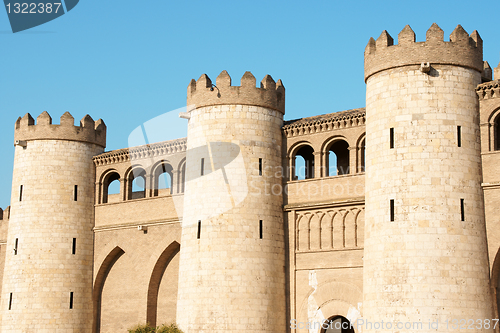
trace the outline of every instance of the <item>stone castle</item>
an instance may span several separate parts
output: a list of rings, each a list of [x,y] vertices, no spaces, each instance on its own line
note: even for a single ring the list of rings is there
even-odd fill
[[[106,125],[86,115],[76,127],[72,116],[65,112],[57,126],[46,111],[34,120],[29,113],[15,123],[15,154],[11,206],[0,212],[1,332],[53,332],[118,333],[140,323],[158,324],[176,322],[186,333],[201,332],[454,332],[473,323],[475,332],[499,332],[498,287],[500,283],[500,215],[497,205],[500,199],[500,64],[494,71],[484,62],[481,37],[458,26],[445,42],[443,31],[433,23],[424,42],[416,42],[415,34],[408,25],[399,33],[397,45],[386,31],[368,42],[365,52],[366,107],[283,122],[285,111],[285,86],[267,75],[257,88],[255,76],[246,71],[237,87],[225,70],[213,82],[206,74],[188,84],[187,111],[179,115],[187,121],[188,138],[105,152]]]

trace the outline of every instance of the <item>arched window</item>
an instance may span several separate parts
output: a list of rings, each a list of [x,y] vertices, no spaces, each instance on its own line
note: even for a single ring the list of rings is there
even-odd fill
[[[102,185],[102,203],[107,203],[116,202],[120,200],[120,175],[116,172],[110,172],[104,177]]]
[[[298,180],[314,178],[314,151],[312,147],[307,145],[305,145],[300,148],[296,152],[294,157],[294,175],[293,179]]]
[[[172,166],[164,162],[156,167],[154,175],[154,196],[171,194],[172,184],[172,170],[173,170]]]
[[[500,150],[500,115],[498,115],[495,120],[494,125],[494,150]]]
[[[331,144],[328,149],[328,176],[332,176],[349,174],[349,146],[347,142],[343,140],[338,140]]]
[[[128,174],[127,185],[127,199],[130,200],[144,198],[146,197],[146,173],[144,169],[140,168],[135,168]]]
[[[366,143],[366,139],[363,139],[360,146],[360,168],[359,172],[365,172],[366,168],[365,166],[366,160],[366,149],[365,147]]]
[[[322,333],[355,333],[354,329],[349,320],[346,318],[342,316],[334,316],[330,318],[323,324],[323,328],[321,332]]]
[[[108,189],[108,196],[111,195],[115,195],[120,193],[120,183],[119,178],[116,178],[109,184]]]

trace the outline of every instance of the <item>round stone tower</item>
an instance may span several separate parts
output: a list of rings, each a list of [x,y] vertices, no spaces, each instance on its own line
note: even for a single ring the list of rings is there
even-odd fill
[[[398,36],[398,45],[394,45],[391,37],[385,30],[376,41],[372,37],[365,50],[366,112],[366,162],[366,216],[363,281],[364,285],[363,317],[374,325],[364,326],[364,332],[420,332],[419,323],[423,324],[423,331],[436,331],[437,320],[440,332],[456,332],[458,327],[452,327],[452,320],[492,319],[483,201],[481,186],[481,172],[478,101],[474,90],[481,81],[482,62],[482,40],[475,30],[470,36],[460,25],[453,31],[448,42],[443,41],[443,31],[434,23],[427,32],[426,42],[416,42],[414,32],[407,25]],[[474,329],[481,332],[491,331],[491,329]],[[381,321],[393,327],[382,326]]]
[[[224,70],[217,78],[215,87],[206,75],[202,75],[198,81],[192,80],[188,88],[188,112],[181,116],[189,119],[188,128],[186,182],[180,258],[177,322],[185,332],[286,332],[285,269],[284,234],[281,185],[282,128],[285,100],[285,90],[280,80],[276,83],[269,75],[262,80],[260,88],[256,88],[256,79],[250,72],[246,72],[241,79],[241,86],[231,86],[231,78]]]
[[[37,119],[37,125],[29,113],[15,123],[15,151],[10,221],[8,233],[7,251],[3,278],[1,310],[2,317],[1,332],[92,332],[92,287],[94,179],[95,175],[92,157],[104,151],[106,136],[106,127],[102,120],[95,122],[88,115],[83,118],[79,126],[74,126],[74,118],[67,112],[60,118],[60,125],[53,125],[51,117],[44,111]]]

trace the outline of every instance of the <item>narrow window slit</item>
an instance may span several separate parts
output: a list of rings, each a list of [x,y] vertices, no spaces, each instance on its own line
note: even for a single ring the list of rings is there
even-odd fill
[[[76,253],[76,238],[73,238],[72,247],[72,254],[75,255]]]
[[[461,144],[461,126],[457,126],[457,143],[458,147],[459,147],[463,146]]]
[[[199,220],[198,223],[197,235],[197,239],[200,239],[201,235],[201,220]]]
[[[23,197],[23,185],[20,185],[19,200],[20,201],[22,201]]]
[[[395,221],[395,210],[394,199],[391,199],[390,202],[390,222]]]
[[[72,309],[73,309],[73,303],[74,293],[72,292],[70,292],[70,299],[69,308]]]
[[[260,220],[259,223],[259,233],[260,239],[263,239],[263,220]]]
[[[263,168],[262,158],[259,158],[259,176],[262,176],[262,172]]]
[[[204,174],[204,158],[201,158],[201,173],[200,173],[202,177]]]
[[[394,147],[394,128],[390,128],[390,149],[393,149]]]
[[[464,199],[460,199],[461,207],[461,221],[465,221],[465,217],[464,204]]]
[[[77,201],[78,197],[78,185],[74,185],[74,201]]]
[[[14,251],[14,255],[17,255],[18,251],[18,238],[16,238],[15,241]]]
[[[11,310],[12,309],[13,297],[13,293],[10,293],[9,298],[9,303],[8,310]]]

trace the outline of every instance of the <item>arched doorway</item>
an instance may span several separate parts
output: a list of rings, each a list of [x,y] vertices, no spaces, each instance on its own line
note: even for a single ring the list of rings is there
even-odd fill
[[[330,317],[323,325],[323,329],[322,329],[321,333],[355,333],[354,329],[349,320],[346,318],[342,316],[337,315],[337,316]]]

